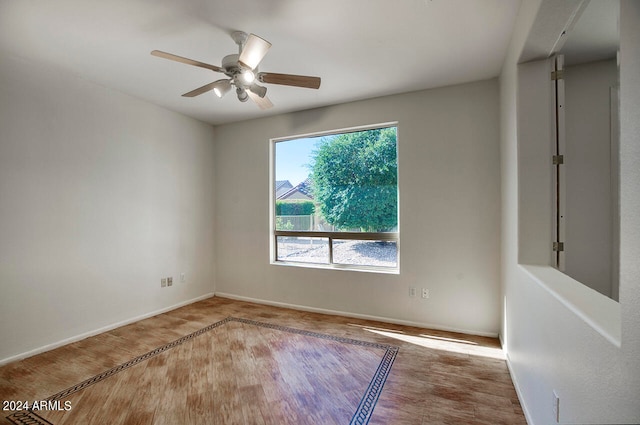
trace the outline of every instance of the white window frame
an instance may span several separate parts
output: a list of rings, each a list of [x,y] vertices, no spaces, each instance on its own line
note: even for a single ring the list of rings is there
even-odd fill
[[[276,222],[275,169],[276,143],[305,138],[328,136],[391,127],[396,127],[396,161],[399,163],[399,126],[397,121],[391,122],[331,130],[270,139],[270,177],[269,181],[270,197],[270,262],[274,265],[280,265],[310,268],[323,268],[343,270],[350,270],[394,274],[399,274],[400,266],[400,214],[399,165],[398,166],[398,200],[398,224],[396,232],[334,232],[312,231],[298,231],[276,230]],[[357,265],[333,263],[333,240],[352,240],[396,242],[396,267],[366,265]],[[329,258],[327,263],[320,263],[278,260],[277,243],[278,237],[292,237],[321,238],[328,239]]]

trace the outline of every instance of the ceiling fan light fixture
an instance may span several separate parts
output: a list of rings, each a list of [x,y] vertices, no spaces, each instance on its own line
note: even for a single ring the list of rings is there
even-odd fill
[[[244,102],[246,102],[247,101],[249,97],[247,93],[244,89],[240,88],[237,88],[236,90],[237,96],[239,101]]]
[[[241,73],[242,78],[245,83],[249,84],[253,83],[255,79],[255,75],[253,71],[249,69],[244,69]]]
[[[217,97],[222,98],[225,94],[229,92],[231,88],[231,84],[229,80],[225,79],[223,79],[215,82],[214,83],[213,91]]]

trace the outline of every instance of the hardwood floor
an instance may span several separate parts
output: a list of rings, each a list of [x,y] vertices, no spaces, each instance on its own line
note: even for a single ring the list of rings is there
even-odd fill
[[[368,424],[526,424],[498,342],[494,339],[265,306],[215,297],[98,335],[0,368],[0,401],[43,400],[59,392],[155,349],[229,317],[240,318],[342,338],[400,347]],[[211,335],[214,340],[195,338],[174,349],[171,359],[163,353],[145,361],[144,367],[135,366],[68,398],[75,416],[65,416],[64,412],[48,412],[50,421],[56,425],[67,423],[187,424],[192,423],[225,424],[348,423],[384,350],[371,350],[300,335],[283,335],[276,330],[234,322]],[[308,353],[300,369],[287,368],[287,354]],[[12,424],[6,417],[11,413],[4,411],[0,417],[0,424]],[[286,392],[281,383],[289,382]],[[278,355],[271,353],[276,346]]]

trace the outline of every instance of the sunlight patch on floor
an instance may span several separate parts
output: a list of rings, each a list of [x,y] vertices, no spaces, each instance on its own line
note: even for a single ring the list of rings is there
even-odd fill
[[[372,328],[364,328],[366,331],[413,344],[427,348],[451,352],[504,360],[505,356],[501,348],[481,346],[475,342],[437,336],[421,335],[409,335],[404,333],[400,333],[392,331]]]

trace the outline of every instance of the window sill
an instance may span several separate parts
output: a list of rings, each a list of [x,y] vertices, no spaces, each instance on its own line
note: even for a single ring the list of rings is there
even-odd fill
[[[550,266],[530,265],[521,264],[520,267],[543,288],[595,330],[617,347],[621,347],[621,315],[620,304],[590,288]]]
[[[271,261],[271,265],[287,267],[294,267],[312,269],[324,269],[345,271],[366,272],[371,273],[400,275],[399,268],[368,266],[347,265],[333,264],[305,263],[299,262]]]

